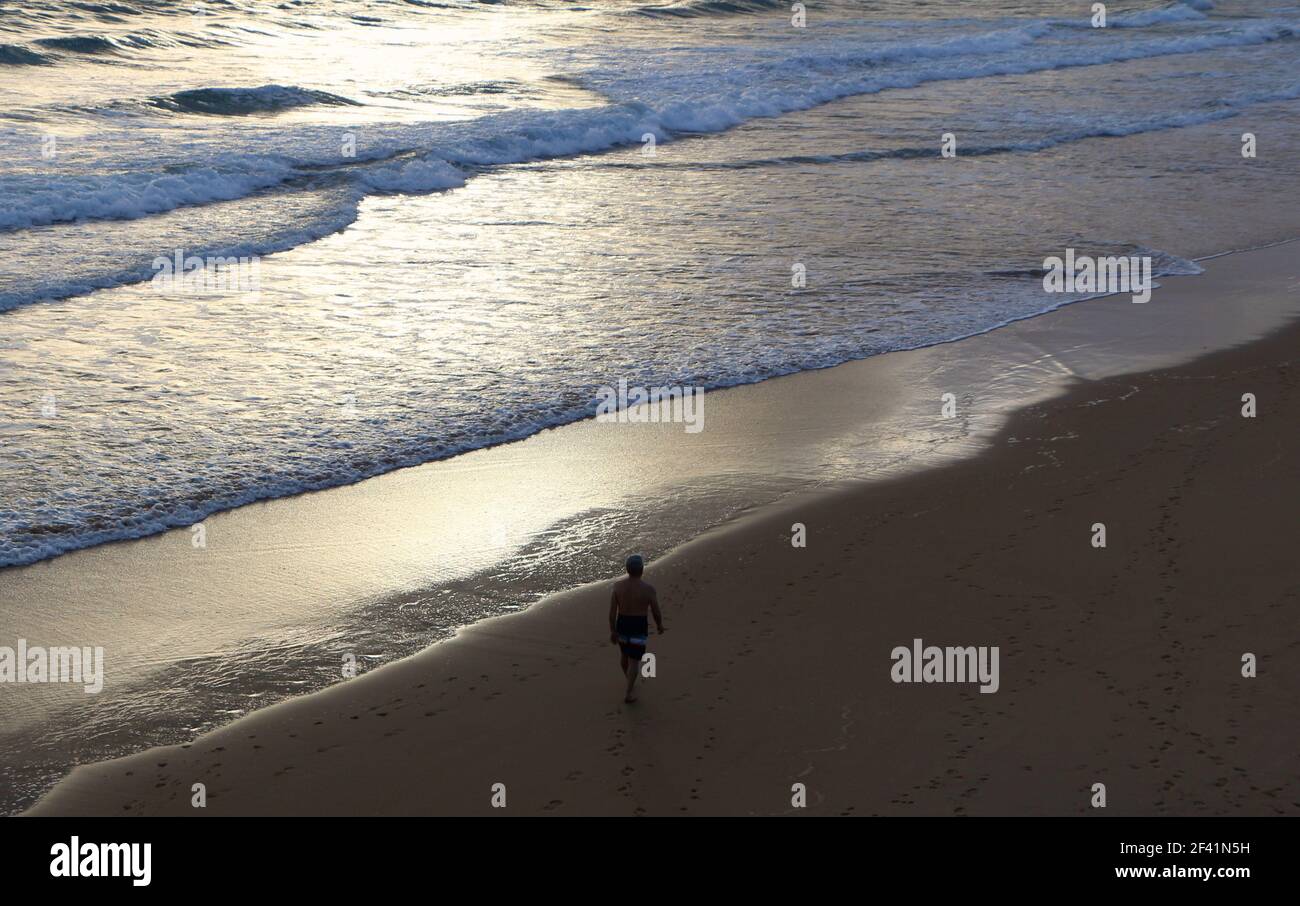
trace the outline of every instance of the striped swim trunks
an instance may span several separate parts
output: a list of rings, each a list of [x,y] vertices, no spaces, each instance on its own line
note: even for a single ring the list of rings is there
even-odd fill
[[[644,616],[629,616],[619,615],[616,622],[616,632],[621,650],[624,655],[639,660],[645,653],[648,635],[648,618]]]

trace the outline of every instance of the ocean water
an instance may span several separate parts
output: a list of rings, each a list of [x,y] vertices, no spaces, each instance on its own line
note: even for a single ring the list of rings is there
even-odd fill
[[[1111,7],[1109,28],[1090,28],[1088,5],[1060,2],[814,3],[798,29],[785,3],[371,3],[59,2],[0,6],[0,256],[0,350],[0,565],[26,564],[80,547],[157,532],[245,502],[339,484],[527,434],[593,413],[599,387],[617,382],[722,386],[966,335],[1045,310],[1070,298],[1042,293],[1036,269],[1061,249],[1152,254],[1162,273],[1194,272],[1193,256],[1291,233],[1291,211],[1253,221],[1239,212],[1296,192],[1295,114],[1300,105],[1299,7],[1271,0]],[[168,290],[149,280],[175,256],[250,256],[237,292]],[[1140,160],[1114,160],[1108,138],[1145,135]],[[1258,157],[1239,154],[1241,132],[1260,133]],[[959,162],[938,156],[941,134],[957,137]],[[365,235],[371,211],[393,235]],[[793,266],[806,268],[807,287],[791,287]]]
[[[806,28],[792,26],[790,4],[755,0],[536,2],[68,2],[0,4],[0,431],[0,645],[54,626],[77,639],[72,610],[33,627],[39,603],[5,592],[6,571],[82,548],[158,533],[254,501],[326,488],[522,437],[593,414],[601,387],[617,384],[727,386],[977,334],[1083,297],[1042,292],[1042,260],[1071,246],[1083,254],[1150,254],[1160,274],[1196,274],[1198,257],[1300,234],[1300,4],[1283,0],[1110,4],[1108,28],[1090,27],[1091,3],[1000,0],[808,2]],[[499,606],[474,587],[394,613],[380,601],[314,622],[284,619],[272,631],[230,618],[240,635],[196,649],[183,632],[139,656],[128,692],[46,722],[45,754],[0,792],[0,808],[24,803],[71,761],[190,735],[260,703],[323,684],[335,658],[329,639],[365,637],[378,658],[404,653]],[[615,511],[538,530],[524,562],[552,588],[593,577],[592,551],[616,557],[627,514]],[[180,256],[246,256],[239,286],[159,286],[157,263]],[[732,515],[740,498],[725,487],[699,507],[706,523]],[[145,627],[168,622],[167,610],[118,617]],[[940,156],[942,134],[956,136],[958,158]],[[1257,135],[1257,157],[1242,157],[1242,133]],[[8,736],[0,745],[28,749],[34,737]],[[77,729],[92,744],[68,755]]]

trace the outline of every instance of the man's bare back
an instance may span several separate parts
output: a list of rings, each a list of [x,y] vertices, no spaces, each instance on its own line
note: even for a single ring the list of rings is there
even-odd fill
[[[638,577],[629,576],[615,582],[613,590],[613,602],[617,614],[622,615],[644,617],[653,612],[656,624],[662,625],[662,617],[658,610],[657,593],[653,586]]]

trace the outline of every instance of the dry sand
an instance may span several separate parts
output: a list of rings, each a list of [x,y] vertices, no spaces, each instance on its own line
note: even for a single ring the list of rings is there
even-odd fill
[[[330,688],[253,714],[197,741],[78,769],[31,810],[34,814],[179,815],[310,814],[1079,814],[1271,815],[1300,813],[1300,577],[1295,549],[1300,463],[1300,327],[1293,325],[1262,340],[1167,370],[1077,384],[1063,397],[1024,409],[976,459],[884,482],[855,486],[765,512],[691,542],[650,566],[646,577],[658,586],[670,632],[650,638],[658,675],[641,683],[639,703],[623,706],[618,661],[605,628],[608,582],[555,596],[520,614],[482,622],[416,656]],[[890,651],[916,638],[929,644],[1000,646],[1000,690],[982,695],[974,685],[892,683]],[[808,787],[807,809],[790,807],[794,783]],[[1089,806],[1094,783],[1106,784],[1107,809]],[[794,522],[807,525],[807,548],[790,545]],[[1256,394],[1258,417],[1242,417],[1242,394]],[[207,809],[190,806],[194,783],[206,785]],[[1258,677],[1242,677],[1242,655],[1258,657]],[[506,784],[506,808],[490,805],[495,783]],[[1106,525],[1107,547],[1090,543],[1097,522]]]

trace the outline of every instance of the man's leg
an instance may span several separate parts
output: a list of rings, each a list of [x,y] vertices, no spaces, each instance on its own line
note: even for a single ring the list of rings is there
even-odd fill
[[[621,666],[621,674],[626,677],[628,666],[628,658],[626,653],[622,653],[620,662]]]
[[[640,663],[640,658],[627,658],[628,664],[626,671],[627,682],[625,698],[625,702],[631,703],[636,700],[633,690],[639,673]]]

